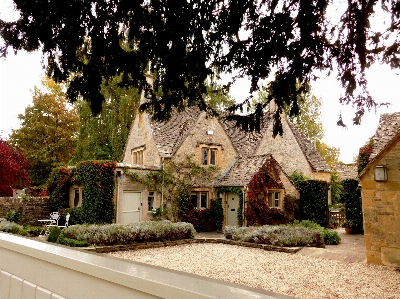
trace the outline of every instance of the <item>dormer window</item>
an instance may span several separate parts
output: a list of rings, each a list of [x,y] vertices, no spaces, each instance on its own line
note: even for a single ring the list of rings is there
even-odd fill
[[[131,151],[132,160],[132,164],[137,165],[142,165],[144,164],[143,160],[143,156],[145,148],[145,146],[142,146],[134,148]]]
[[[214,148],[203,147],[202,150],[202,165],[217,165],[217,150],[218,149]]]

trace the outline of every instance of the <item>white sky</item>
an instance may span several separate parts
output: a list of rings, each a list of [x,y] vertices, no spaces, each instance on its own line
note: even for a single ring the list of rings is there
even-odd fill
[[[313,94],[320,97],[323,103],[321,119],[325,130],[324,142],[331,146],[339,147],[341,151],[340,160],[345,163],[351,163],[354,157],[358,154],[358,150],[375,132],[379,119],[379,114],[400,111],[399,95],[400,75],[386,66],[375,65],[368,71],[369,89],[374,100],[381,103],[386,102],[393,103],[389,108],[382,107],[376,112],[372,111],[363,115],[361,126],[352,126],[352,119],[356,110],[350,106],[341,106],[338,100],[343,91],[334,74],[329,78],[322,78],[313,84]],[[13,129],[19,128],[20,123],[17,118],[18,114],[23,114],[25,109],[32,101],[31,91],[35,85],[39,86],[41,77],[44,73],[41,64],[41,52],[30,53],[20,52],[15,56],[10,52],[6,60],[0,58],[0,136],[6,139]],[[232,87],[231,93],[233,97],[240,101],[246,97],[248,90],[248,82],[242,80]],[[0,0],[0,18],[12,17],[10,10],[9,0]],[[336,124],[340,111],[348,128],[338,127]]]

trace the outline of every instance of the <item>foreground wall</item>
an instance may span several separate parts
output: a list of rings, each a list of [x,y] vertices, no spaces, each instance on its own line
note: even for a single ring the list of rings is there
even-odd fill
[[[259,299],[276,298],[293,298],[290,297],[219,281],[185,273],[118,259],[107,256],[61,246],[3,233],[0,233],[0,298],[27,299],[60,299],[64,298],[77,299],[103,299],[116,298],[120,299],[181,298],[189,299],[202,298],[255,298]]]
[[[366,244],[367,263],[383,264],[387,266],[400,267],[400,143],[383,153],[382,158],[367,167],[365,173],[361,176],[362,192],[362,203],[364,223],[364,236]],[[381,164],[387,168],[388,176],[388,180],[384,182],[378,182],[374,180],[374,167]]]

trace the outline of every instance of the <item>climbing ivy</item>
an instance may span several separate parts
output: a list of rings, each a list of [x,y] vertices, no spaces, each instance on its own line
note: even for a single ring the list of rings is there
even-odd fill
[[[358,185],[359,185],[358,180],[352,179],[346,179],[342,181],[343,189],[344,189],[343,196],[345,205],[346,221],[353,221],[354,228],[361,232],[363,231],[363,223],[362,206],[362,202],[361,191]]]
[[[369,139],[369,140],[364,146],[360,148],[358,158],[358,174],[360,174],[367,165],[369,163],[371,154],[372,153],[372,149],[374,142],[372,138]]]
[[[116,162],[108,161],[89,161],[80,163],[74,168],[69,168],[61,167],[53,169],[47,184],[48,191],[53,211],[60,211],[69,208],[69,193],[70,187],[74,184],[82,185],[84,189],[84,193],[82,201],[82,220],[86,223],[111,223],[114,218],[114,206],[113,202],[114,188],[114,171],[116,167]]]
[[[84,196],[82,202],[82,210],[83,216],[86,222],[99,224],[104,223],[112,223],[114,218],[114,205],[113,200],[115,184],[114,179],[114,171],[117,166],[116,162],[110,161],[86,161],[78,164],[76,168],[76,176],[83,186],[84,192]]]
[[[53,169],[48,179],[47,184],[47,189],[50,199],[52,211],[59,211],[60,209],[69,208],[69,190],[72,185],[72,170],[64,167],[59,167]]]
[[[318,180],[307,180],[299,183],[300,199],[301,220],[309,220],[317,223],[324,227],[327,227],[329,222],[328,211],[328,184],[326,181]]]
[[[237,216],[238,226],[243,226],[243,192],[240,188],[236,187],[223,187],[217,189],[217,198],[219,198],[219,195],[223,193],[236,193],[239,197],[239,206],[237,210]]]

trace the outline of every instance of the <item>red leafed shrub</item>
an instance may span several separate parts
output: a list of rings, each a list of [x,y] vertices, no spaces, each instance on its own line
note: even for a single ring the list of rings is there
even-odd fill
[[[283,224],[287,223],[287,219],[284,212],[282,210],[274,208],[269,208],[267,203],[265,199],[253,198],[249,195],[246,211],[247,226],[251,226],[256,224],[259,225],[274,225]]]
[[[13,188],[15,189],[19,189],[25,186],[29,185],[29,174],[27,170],[29,164],[24,156],[19,152],[15,150],[4,140],[0,139],[0,196],[12,196],[13,192]]]

